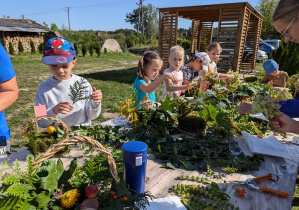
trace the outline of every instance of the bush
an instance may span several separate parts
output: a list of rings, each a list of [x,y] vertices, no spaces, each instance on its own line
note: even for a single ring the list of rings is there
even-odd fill
[[[90,57],[91,56],[93,56],[94,50],[92,45],[90,45],[89,50]]]
[[[284,44],[283,39],[281,40],[281,44],[277,50],[272,53],[271,58],[276,61],[279,65],[279,69],[283,71],[286,71],[289,75],[290,76],[299,73],[299,44],[291,42],[287,43],[289,44]]]
[[[191,41],[190,40],[178,38],[177,40],[177,44],[181,46],[186,50],[187,50],[191,48]]]
[[[128,48],[127,50],[127,44],[125,43],[124,42],[121,46],[121,48],[123,52],[127,52]]]
[[[43,43],[41,43],[38,47],[39,54],[40,52],[42,55],[45,49],[45,47]]]
[[[99,45],[96,45],[95,52],[96,50],[97,57],[100,57],[101,53],[101,50]]]
[[[31,39],[30,44],[31,48],[31,52],[32,54],[36,53],[36,49],[33,41]]]
[[[85,47],[85,43],[84,45],[83,43],[82,50],[83,57],[85,57],[87,50],[86,45]]]
[[[104,48],[104,54],[107,54],[107,48]]]
[[[19,40],[18,45],[19,54],[21,54],[25,51],[24,50],[21,40]]]
[[[76,53],[79,53],[78,49],[78,45],[75,41],[74,46]]]
[[[14,55],[15,53],[13,46],[11,42],[9,42],[9,54]]]

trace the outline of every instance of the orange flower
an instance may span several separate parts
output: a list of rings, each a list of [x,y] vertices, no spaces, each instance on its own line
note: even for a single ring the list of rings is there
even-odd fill
[[[122,200],[125,201],[127,200],[127,197],[123,197]]]
[[[114,198],[115,199],[118,197],[115,195]]]
[[[192,84],[189,88],[189,90],[193,89],[193,88]]]
[[[113,191],[109,192],[113,195],[117,194]]]

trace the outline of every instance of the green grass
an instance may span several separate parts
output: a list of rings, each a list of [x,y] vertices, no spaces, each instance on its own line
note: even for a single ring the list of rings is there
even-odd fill
[[[140,57],[129,53],[111,53],[103,54],[98,58],[95,56],[78,57],[77,63],[72,72],[87,79],[91,85],[102,91],[103,95],[102,107],[102,111],[101,115],[92,123],[100,122],[106,120],[103,116],[102,113],[106,112],[118,112],[119,105],[119,101],[126,99],[132,93],[132,85],[136,76],[137,68],[137,63]],[[16,72],[19,89],[19,98],[13,105],[6,110],[6,116],[8,125],[12,132],[11,142],[14,144],[18,144],[22,138],[22,124],[27,120],[34,117],[35,96],[39,84],[51,76],[48,66],[43,64],[41,61],[42,55],[37,53],[33,55],[29,54],[25,54],[21,56],[17,55],[12,59],[12,63]]]

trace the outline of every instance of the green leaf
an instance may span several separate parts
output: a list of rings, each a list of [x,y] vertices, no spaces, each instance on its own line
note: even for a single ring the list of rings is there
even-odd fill
[[[161,154],[161,147],[159,143],[157,148]]]
[[[63,184],[65,185],[72,176],[74,172],[77,167],[77,159],[75,158],[71,161],[69,169],[70,170],[64,171],[59,180],[59,187],[62,183]]]
[[[58,185],[58,181],[64,171],[64,168],[61,160],[59,158],[56,165],[54,161],[48,161],[49,165],[43,167],[48,173],[49,174],[45,177],[41,177],[40,182],[40,187],[45,190],[49,190],[49,194],[51,194],[57,189]]]
[[[166,168],[175,170],[176,168],[169,162],[167,163],[166,163],[165,167],[166,165]]]
[[[47,193],[49,192],[43,191],[41,192],[43,193],[41,193],[36,196],[36,201],[38,202],[38,206],[39,210],[41,208],[45,208],[49,205],[48,204],[50,201],[51,200],[50,197],[52,194]]]

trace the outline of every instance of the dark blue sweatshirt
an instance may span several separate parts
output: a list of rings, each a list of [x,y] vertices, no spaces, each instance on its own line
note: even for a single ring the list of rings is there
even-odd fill
[[[296,99],[290,99],[286,101],[277,102],[281,105],[280,111],[292,118],[298,118],[299,116],[299,98],[294,98]]]

